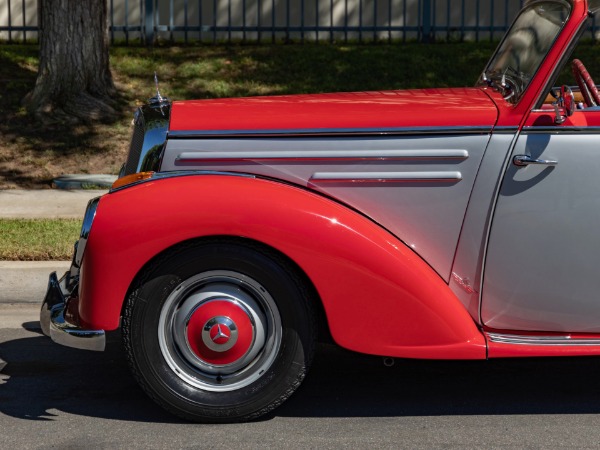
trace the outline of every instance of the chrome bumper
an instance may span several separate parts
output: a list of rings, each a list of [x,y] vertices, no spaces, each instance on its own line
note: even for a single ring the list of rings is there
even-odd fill
[[[101,351],[105,350],[105,343],[106,339],[104,330],[86,330],[70,323],[66,320],[64,315],[67,302],[71,295],[67,286],[70,275],[70,272],[65,273],[59,281],[55,272],[52,272],[49,277],[48,288],[42,306],[40,313],[40,322],[43,333],[57,343],[65,346],[88,350]],[[72,292],[77,289],[76,285]]]

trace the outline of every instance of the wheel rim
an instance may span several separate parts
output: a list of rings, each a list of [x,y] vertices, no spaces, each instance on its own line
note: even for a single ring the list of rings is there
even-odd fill
[[[232,271],[210,271],[199,274],[184,281],[177,286],[165,301],[159,319],[158,334],[161,353],[175,374],[184,381],[198,388],[211,391],[230,391],[249,385],[263,375],[272,364],[279,350],[282,337],[281,321],[277,306],[269,293],[260,283],[248,276]]]

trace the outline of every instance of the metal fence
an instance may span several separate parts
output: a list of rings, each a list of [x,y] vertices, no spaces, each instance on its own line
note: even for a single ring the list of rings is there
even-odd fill
[[[300,42],[311,41],[348,42],[412,40],[424,41],[437,40],[478,40],[499,38],[507,29],[525,0],[107,0],[109,10],[110,36],[113,43],[140,43],[151,44],[157,41],[167,41],[177,43],[209,43],[243,41],[262,42],[278,42],[285,41]],[[37,41],[37,0],[0,0],[0,40],[12,42]]]

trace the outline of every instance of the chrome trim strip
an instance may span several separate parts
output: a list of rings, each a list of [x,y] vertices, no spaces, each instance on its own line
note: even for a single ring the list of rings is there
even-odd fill
[[[64,305],[57,305],[51,310],[50,317],[50,336],[53,341],[64,346],[86,350],[97,351],[105,351],[105,334],[104,330],[84,330],[67,322],[64,317]]]
[[[573,339],[570,335],[562,336],[542,336],[520,335],[514,335],[495,333],[485,333],[491,342],[518,345],[558,346],[600,346],[600,339],[577,338]]]
[[[600,126],[579,127],[569,126],[532,126],[524,127],[522,131],[523,134],[600,134]]]
[[[332,181],[355,182],[388,182],[392,181],[403,182],[421,182],[432,181],[441,182],[445,181],[454,182],[462,180],[462,174],[459,172],[435,172],[430,172],[317,172],[312,175],[310,181]]]
[[[452,150],[436,149],[430,150],[424,149],[422,150],[312,150],[290,151],[230,151],[222,152],[208,151],[184,152],[177,155],[176,160],[180,162],[193,161],[229,161],[260,160],[326,160],[330,159],[341,160],[391,160],[414,159],[466,159],[470,156],[467,150],[461,149]]]
[[[143,171],[156,171],[160,166],[160,160],[164,144],[167,138],[170,116],[171,105],[169,100],[160,98],[165,101],[151,103],[155,99],[150,99],[150,103],[139,108],[136,112],[134,118],[134,131],[131,142],[125,169],[124,174],[131,174]]]
[[[96,351],[104,351],[106,340],[104,330],[85,330],[66,321],[64,317],[64,311],[66,303],[66,295],[64,283],[66,279],[66,274],[62,277],[60,281],[57,279],[56,272],[52,272],[49,277],[48,289],[40,311],[40,323],[43,333],[48,336],[55,342],[61,345],[80,349]]]
[[[489,134],[492,130],[492,126],[450,126],[448,127],[417,127],[395,128],[372,128],[356,129],[350,128],[314,129],[302,129],[232,130],[173,130],[168,132],[167,139],[180,139],[210,137],[250,137],[273,136],[323,136],[332,135],[336,136],[341,135],[347,136],[364,135],[408,135],[421,134],[425,135],[456,134]]]
[[[138,181],[110,190],[109,193],[110,194],[141,184],[153,181],[164,179],[188,176],[218,175],[227,176],[233,176],[249,178],[256,178],[254,175],[241,173],[218,171],[202,170],[191,170],[189,171],[157,172],[156,172],[149,178]]]
[[[66,297],[69,293],[65,285],[66,273],[59,282],[56,272],[52,272],[49,276],[47,291],[44,298],[40,312],[40,326],[44,335],[50,336],[51,310],[57,305],[64,305]]]
[[[517,132],[519,127],[515,126],[498,126],[493,129],[493,134],[512,134]]]

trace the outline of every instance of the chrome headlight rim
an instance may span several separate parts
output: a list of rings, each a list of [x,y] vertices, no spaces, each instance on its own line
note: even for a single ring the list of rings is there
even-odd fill
[[[78,242],[75,253],[74,264],[77,268],[80,268],[87,243],[96,214],[101,196],[93,198],[89,201],[86,208]]]

